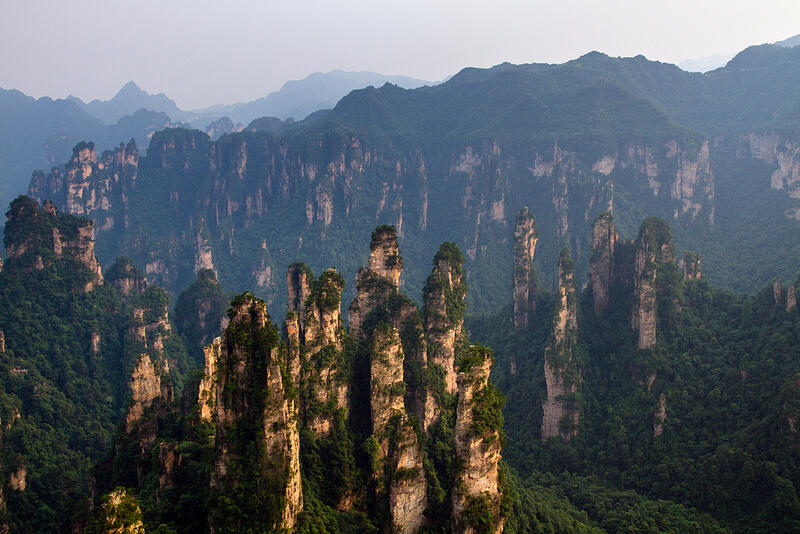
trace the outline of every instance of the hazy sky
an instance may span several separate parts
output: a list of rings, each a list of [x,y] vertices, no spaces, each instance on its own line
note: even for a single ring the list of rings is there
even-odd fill
[[[504,0],[259,0],[147,0],[135,1],[2,0],[0,27],[0,87],[15,88],[34,96],[109,98],[130,79],[149,92],[164,92],[185,109],[253,99],[278,89],[288,79],[298,79],[318,70],[366,70],[438,80],[466,66],[486,67],[503,62],[563,62],[595,49],[616,56],[641,55],[668,62],[738,51],[751,44],[773,42],[800,33],[800,0],[532,0],[515,2]]]

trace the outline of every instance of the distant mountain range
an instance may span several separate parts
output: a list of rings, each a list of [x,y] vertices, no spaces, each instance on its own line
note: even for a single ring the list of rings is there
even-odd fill
[[[162,93],[156,94],[150,94],[143,90],[134,81],[128,81],[112,99],[104,101],[95,99],[88,103],[84,103],[81,99],[71,95],[67,97],[67,100],[74,103],[80,108],[107,124],[113,124],[124,116],[131,115],[141,108],[166,113],[172,120],[186,120],[190,114],[179,109],[175,102]]]
[[[258,117],[270,116],[282,119],[292,118],[300,121],[316,110],[333,108],[339,100],[353,90],[363,88],[371,85],[377,87],[390,83],[408,89],[432,84],[431,82],[404,76],[388,76],[368,71],[352,72],[337,70],[326,73],[314,73],[303,79],[286,82],[281,89],[266,96],[249,102],[226,105],[219,105],[195,111],[196,115],[190,122],[195,126],[201,126],[201,119],[209,115],[218,116],[228,116],[235,122],[246,124]]]
[[[70,157],[74,145],[81,140],[92,139],[100,152],[134,138],[140,149],[146,149],[153,132],[168,127],[183,125],[201,129],[215,139],[224,134],[240,131],[255,119],[267,116],[302,119],[314,111],[333,107],[336,102],[352,90],[372,85],[379,86],[389,82],[409,89],[429,83],[422,80],[401,76],[389,76],[371,72],[334,71],[329,73],[315,73],[302,80],[289,81],[278,91],[251,102],[215,106],[197,111],[181,110],[175,102],[162,93],[150,94],[131,81],[125,84],[114,97],[107,101],[96,100],[86,103],[74,96],[56,100],[46,97],[35,99],[16,90],[0,89],[0,205],[5,206],[17,195],[24,192],[34,169],[48,170],[51,166]]]
[[[682,69],[689,72],[699,72],[704,73],[724,66],[735,56],[734,52],[729,54],[721,54],[689,59],[679,62],[677,65]],[[783,47],[790,48],[800,45],[800,34],[799,34],[784,40],[773,43],[774,45]]]

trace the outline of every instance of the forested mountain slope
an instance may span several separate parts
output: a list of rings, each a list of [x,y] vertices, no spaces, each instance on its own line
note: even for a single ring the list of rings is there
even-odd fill
[[[800,399],[800,316],[795,295],[800,279],[790,286],[775,282],[753,296],[743,297],[715,288],[702,278],[703,260],[696,254],[677,254],[665,222],[647,218],[634,241],[618,239],[611,214],[605,214],[594,223],[591,280],[586,290],[566,293],[572,304],[564,307],[558,297],[532,283],[524,284],[533,299],[516,298],[514,311],[507,309],[492,317],[468,321],[470,333],[493,347],[497,360],[492,379],[507,396],[505,415],[508,443],[505,457],[517,469],[564,491],[574,504],[591,509],[602,486],[631,490],[653,499],[663,499],[698,508],[737,532],[795,532],[800,524],[800,473],[798,469],[798,410]],[[557,345],[559,316],[567,312],[567,341]],[[520,253],[521,269],[530,264]]]
[[[85,214],[97,222],[99,255],[105,261],[123,253],[144,267],[148,278],[175,292],[189,283],[198,268],[214,268],[225,286],[235,290],[252,288],[269,302],[282,303],[285,287],[279,272],[302,256],[314,269],[323,269],[332,258],[348,278],[365,258],[357,245],[379,223],[395,224],[408,260],[403,282],[411,294],[419,294],[425,278],[425,260],[443,240],[452,239],[465,251],[471,303],[487,313],[499,309],[510,283],[512,217],[526,204],[536,213],[542,238],[537,261],[544,280],[551,285],[563,243],[571,245],[578,275],[587,273],[592,219],[612,207],[621,235],[633,237],[640,220],[652,214],[670,220],[679,246],[703,252],[708,281],[738,291],[753,291],[776,276],[793,277],[800,244],[800,140],[791,126],[797,122],[798,50],[764,45],[743,51],[726,67],[702,76],[640,57],[616,59],[595,52],[561,65],[499,65],[490,69],[466,69],[444,84],[407,91],[391,85],[354,91],[329,112],[316,113],[301,123],[283,125],[278,133],[249,132],[227,135],[214,142],[198,131],[167,129],[155,135],[145,158],[129,146],[101,156],[76,150],[71,162],[52,173],[35,173],[29,193],[40,200],[49,198],[72,213]]]

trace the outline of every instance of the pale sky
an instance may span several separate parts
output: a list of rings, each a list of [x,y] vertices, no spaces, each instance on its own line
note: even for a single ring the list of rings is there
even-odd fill
[[[777,41],[800,33],[800,0],[532,0],[515,2],[506,0],[257,0],[147,0],[133,1],[3,0],[0,14],[0,87],[18,89],[32,96],[63,97],[71,93],[85,100],[111,98],[126,81],[133,80],[150,93],[164,92],[184,109],[251,100],[278,89],[286,80],[302,78],[313,72],[335,70],[370,70],[386,74],[400,74],[437,81],[467,66],[486,67],[500,63],[563,62],[595,49],[616,57],[644,54],[647,58],[677,63],[681,60],[736,52],[752,44]]]

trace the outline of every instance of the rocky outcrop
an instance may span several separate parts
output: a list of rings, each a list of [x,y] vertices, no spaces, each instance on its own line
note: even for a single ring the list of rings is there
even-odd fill
[[[116,150],[104,152],[99,158],[95,152],[94,143],[81,142],[74,147],[72,157],[68,163],[62,167],[54,167],[48,175],[38,171],[33,174],[28,194],[40,201],[47,197],[51,198],[68,213],[92,217],[100,231],[109,231],[118,226],[128,226],[128,216],[124,214],[120,220],[115,219],[115,214],[123,211],[127,206],[127,193],[135,184],[138,172],[139,155],[136,143],[132,140],[127,144],[121,144]]]
[[[427,506],[425,473],[423,467],[423,455],[418,436],[410,422],[404,406],[405,386],[403,379],[403,351],[398,330],[383,322],[374,330],[370,358],[370,390],[372,434],[378,445],[374,458],[377,499],[388,498],[392,533],[416,533],[424,522],[424,512]]]
[[[204,349],[204,372],[198,388],[198,400],[199,416],[201,420],[212,423],[215,414],[223,413],[224,409],[221,405],[221,400],[219,396],[219,388],[217,387],[217,371],[218,363],[222,357],[223,343],[223,337],[217,337],[208,345]]]
[[[357,296],[351,304],[349,310],[350,334],[359,339],[363,339],[364,333],[362,326],[368,315],[383,303],[388,301],[389,296],[399,289],[399,279],[402,272],[403,263],[397,243],[397,232],[394,226],[380,226],[372,233],[368,266],[359,270],[357,277]]]
[[[614,279],[614,267],[615,249],[619,238],[615,228],[614,219],[611,212],[604,212],[595,219],[592,229],[592,246],[590,260],[591,280],[595,315],[602,316],[608,304],[612,283]]]
[[[208,270],[215,271],[212,249],[208,237],[208,232],[205,226],[205,222],[201,219],[197,226],[197,232],[195,238],[195,244],[196,248],[195,253],[195,258],[194,269],[195,273],[202,270]]]
[[[105,280],[115,287],[124,298],[142,293],[148,285],[144,275],[129,258],[121,257],[106,271]]]
[[[360,269],[357,276],[357,294],[349,309],[350,334],[370,344],[372,328],[380,321],[389,323],[400,333],[402,346],[405,354],[404,379],[408,386],[405,397],[405,403],[409,414],[415,415],[425,428],[437,417],[437,407],[426,385],[425,375],[428,364],[429,345],[426,339],[426,329],[422,314],[415,303],[399,291],[398,282],[401,275],[403,262],[397,246],[397,233],[395,228],[390,226],[379,226],[372,234],[368,267]]]
[[[518,214],[514,231],[513,251],[514,255],[514,270],[513,281],[514,285],[513,302],[513,315],[515,327],[520,328],[527,327],[531,322],[536,309],[536,292],[538,288],[538,280],[535,267],[533,263],[536,245],[538,241],[538,231],[533,216],[525,206]]]
[[[632,317],[632,328],[638,335],[637,345],[639,349],[652,349],[656,343],[656,300],[659,268],[665,264],[673,263],[675,259],[674,248],[670,228],[663,220],[651,216],[642,223],[635,245],[634,272],[634,301]]]
[[[199,400],[201,417],[209,417],[214,424],[216,453],[211,478],[212,493],[215,500],[210,519],[213,528],[230,528],[239,521],[225,512],[231,498],[233,506],[243,507],[242,513],[264,518],[269,523],[258,526],[271,530],[292,530],[303,507],[302,486],[300,475],[298,416],[294,389],[278,349],[278,334],[267,313],[265,303],[245,292],[233,301],[228,325],[223,339],[216,339],[206,351],[206,375],[201,383]],[[260,500],[241,495],[237,488],[256,487],[266,495],[280,495],[276,505],[268,510],[254,510],[247,508]],[[257,442],[254,454],[252,442]],[[251,392],[264,392],[254,396]]]
[[[772,285],[773,301],[776,306],[781,306],[783,303],[783,287],[782,283],[779,279],[775,279]]]
[[[134,494],[125,488],[118,488],[103,497],[101,505],[94,511],[93,516],[89,521],[88,530],[95,532],[122,534],[145,534],[142,512]]]
[[[162,370],[157,368],[147,353],[141,353],[137,361],[131,376],[130,386],[131,392],[131,399],[126,417],[126,432],[130,433],[134,431],[139,423],[143,418],[145,411],[152,406],[155,401],[164,397],[166,392],[162,388]],[[153,440],[156,436],[150,436]]]
[[[774,166],[770,179],[772,190],[785,191],[790,198],[800,199],[800,144],[781,135],[770,133],[753,133],[743,138],[743,145],[750,150],[740,150],[740,157],[745,154],[768,163]]]
[[[288,297],[288,310],[297,314],[301,321],[303,320],[306,302],[311,292],[311,284],[314,278],[313,274],[308,266],[303,263],[293,263],[289,268],[287,275]]]
[[[702,256],[698,253],[690,251],[685,251],[681,263],[683,274],[683,278],[685,281],[702,279]]]
[[[131,315],[126,340],[126,351],[131,354],[140,354],[147,351],[167,374],[172,364],[173,367],[177,363],[174,359],[171,361],[165,350],[165,344],[168,338],[173,335],[172,326],[169,318],[168,309],[170,297],[164,290],[156,286],[150,286],[142,293],[133,299]]]
[[[452,525],[455,531],[470,534],[481,532],[499,533],[503,531],[504,519],[501,513],[501,498],[499,479],[499,468],[501,441],[502,414],[494,396],[499,395],[488,382],[493,360],[490,351],[474,344],[462,364],[458,374],[458,400],[454,433],[455,450],[458,466],[452,499]],[[479,515],[489,521],[489,528],[479,531],[468,519]]]
[[[797,303],[796,290],[794,285],[790,285],[787,289],[786,307],[785,310],[787,314],[792,312],[797,309]]]
[[[94,226],[91,221],[66,214],[58,214],[53,203],[46,201],[42,208],[33,200],[27,197],[19,197],[10,204],[6,226],[6,254],[9,261],[15,260],[14,264],[30,269],[40,270],[61,260],[71,260],[83,265],[88,271],[82,290],[86,293],[103,281],[102,271],[94,252]]]
[[[658,437],[662,435],[664,431],[664,428],[667,416],[666,409],[666,397],[664,393],[661,393],[657,407],[654,416],[653,430],[654,437]]]
[[[574,396],[582,377],[578,352],[577,295],[574,277],[574,265],[568,250],[563,248],[560,257],[558,272],[558,285],[552,335],[551,339],[546,348],[544,366],[547,397],[543,405],[543,410],[541,434],[543,440],[559,436],[567,442],[578,433],[579,413]]]
[[[25,491],[27,487],[27,469],[23,464],[8,474],[8,484],[11,490],[20,491]]]

